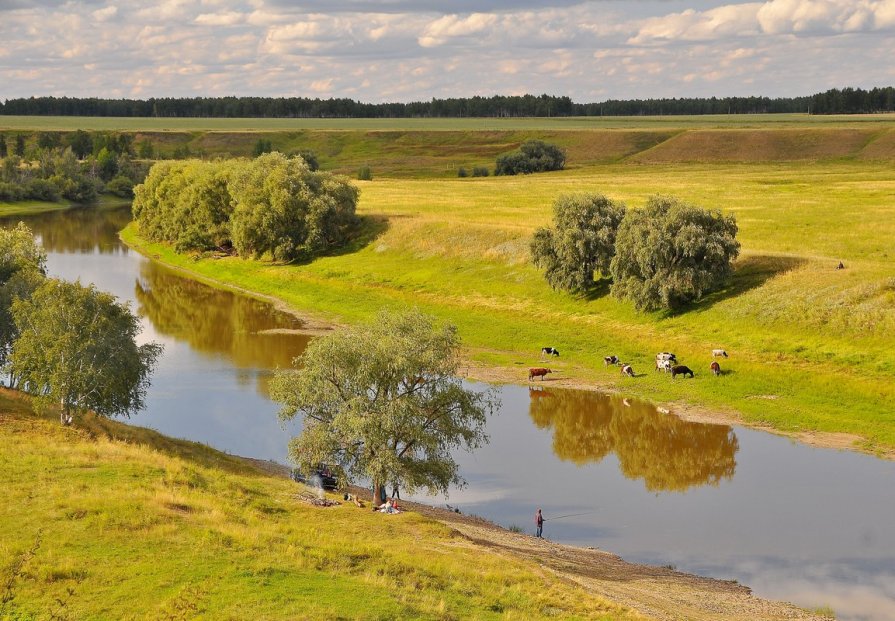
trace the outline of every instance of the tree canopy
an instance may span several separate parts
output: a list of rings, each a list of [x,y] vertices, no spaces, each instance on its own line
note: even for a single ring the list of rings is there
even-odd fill
[[[564,151],[555,145],[538,140],[530,140],[523,143],[517,151],[498,157],[495,170],[495,175],[513,175],[560,170],[564,168],[566,157]]]
[[[136,338],[140,330],[139,321],[126,304],[118,303],[111,294],[100,292],[94,287],[49,278],[27,299],[15,299],[12,304],[12,316],[19,334],[12,347],[8,368],[23,389],[35,396],[38,407],[45,408],[59,406],[61,423],[70,425],[75,416],[91,410],[102,416],[127,416],[143,407],[151,372],[162,349],[161,345],[154,343],[137,345]]]
[[[356,220],[355,214],[358,192],[346,179],[329,173],[312,171],[302,157],[289,157],[274,151],[251,160],[159,162],[153,166],[144,183],[134,188],[133,214],[142,234],[151,240],[172,242],[177,251],[204,250],[232,246],[240,256],[258,258],[265,256],[286,261],[310,256],[345,243]]]
[[[384,310],[369,324],[344,329],[331,336],[314,340],[294,364],[294,369],[278,370],[271,383],[271,398],[283,404],[279,415],[286,420],[301,415],[304,425],[302,433],[290,442],[290,458],[307,471],[320,462],[338,465],[346,477],[372,480],[376,499],[381,486],[392,484],[412,492],[417,489],[446,493],[451,485],[464,484],[451,451],[460,448],[472,450],[488,441],[484,429],[487,415],[499,404],[493,393],[466,389],[457,377],[460,341],[455,326],[437,324],[434,319],[415,310],[394,312]]]
[[[626,211],[623,204],[611,200],[600,194],[561,195],[554,203],[554,228],[538,228],[530,247],[534,263],[545,271],[545,277],[552,288],[573,292],[585,291],[593,285],[595,273],[608,274],[615,251],[616,233]]]
[[[15,228],[0,228],[0,366],[5,365],[13,343],[18,336],[18,331],[11,314],[13,301],[20,298],[28,298],[44,280],[46,268],[46,254],[41,247],[37,245],[30,229],[20,221]]]
[[[679,309],[685,305],[722,286],[732,274],[732,261],[738,256],[740,245],[736,239],[737,225],[734,217],[715,210],[702,209],[673,198],[657,196],[651,198],[645,208],[629,211],[619,227],[616,238],[616,253],[611,263],[612,292],[615,297],[632,300],[638,310]]]

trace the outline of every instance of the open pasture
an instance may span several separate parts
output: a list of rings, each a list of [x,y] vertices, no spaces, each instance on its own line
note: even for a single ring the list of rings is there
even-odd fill
[[[284,299],[294,307],[341,321],[360,320],[387,304],[414,304],[458,325],[474,364],[499,370],[492,378],[520,381],[544,344],[560,348],[564,357],[550,364],[568,381],[609,387],[657,401],[742,415],[746,421],[789,431],[847,432],[864,438],[864,448],[891,451],[895,443],[895,275],[895,184],[889,163],[834,161],[769,163],[605,165],[523,177],[464,179],[383,179],[361,184],[360,214],[364,215],[368,234],[352,250],[297,266],[278,266],[238,260],[194,260],[153,245],[148,251],[197,273]],[[599,191],[637,208],[653,193],[671,194],[705,207],[718,208],[737,215],[743,251],[731,286],[678,315],[640,314],[608,295],[608,282],[582,298],[552,291],[528,260],[528,242],[536,227],[550,223],[553,199],[563,192]],[[695,380],[676,380],[652,370],[655,351],[672,351],[697,373]],[[616,369],[605,370],[601,357],[614,353],[633,366],[639,377],[623,379]],[[711,349],[724,346],[731,354],[717,379],[710,374]],[[125,235],[131,243],[140,243],[131,229]],[[834,269],[841,259],[847,269]]]

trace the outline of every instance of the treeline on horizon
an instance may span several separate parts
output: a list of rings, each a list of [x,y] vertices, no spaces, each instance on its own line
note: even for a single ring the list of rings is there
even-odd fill
[[[864,89],[856,88],[833,89],[810,96],[789,98],[748,97],[648,99],[644,100],[609,100],[597,103],[576,104],[567,96],[535,95],[453,98],[404,103],[365,103],[346,98],[316,99],[300,97],[218,97],[119,99],[59,97],[36,97],[9,99],[0,104],[0,114],[35,116],[162,117],[261,118],[405,118],[629,116],[781,113],[846,114],[895,112],[895,87]]]

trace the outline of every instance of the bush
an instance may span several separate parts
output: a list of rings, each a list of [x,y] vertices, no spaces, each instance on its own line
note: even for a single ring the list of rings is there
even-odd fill
[[[124,198],[128,198],[133,197],[133,192],[134,182],[128,177],[124,175],[117,175],[106,184],[106,191],[114,195]]]
[[[371,168],[368,166],[364,166],[359,169],[357,176],[358,180],[371,181],[373,177]]]
[[[54,202],[59,200],[61,196],[60,189],[54,183],[47,179],[37,178],[29,181],[27,185],[26,194],[29,198],[42,201],[49,201]]]
[[[0,201],[18,201],[25,198],[25,190],[20,185],[13,183],[2,181],[0,181]]]
[[[255,144],[253,150],[253,156],[258,157],[266,153],[269,153],[273,151],[272,141],[268,139],[259,138]]]
[[[489,169],[486,167],[473,167],[472,177],[489,177]]]
[[[457,173],[459,178],[466,178],[468,175],[468,173],[464,167],[459,167]]]
[[[632,300],[638,310],[677,309],[722,286],[732,273],[732,261],[738,256],[740,244],[736,241],[737,227],[734,216],[725,216],[718,210],[709,211],[666,197],[652,197],[644,209],[629,211],[619,227],[616,238],[616,253],[610,268],[613,279],[612,292],[615,297]]]
[[[565,152],[557,146],[537,140],[530,140],[522,144],[519,150],[505,155],[498,158],[495,170],[495,175],[511,175],[560,170],[564,168],[565,160]]]
[[[553,288],[573,292],[585,291],[593,285],[595,273],[608,274],[615,251],[616,234],[625,214],[625,206],[598,194],[561,195],[554,203],[554,229],[540,228],[536,232],[530,248],[534,263],[545,271],[545,278]]]

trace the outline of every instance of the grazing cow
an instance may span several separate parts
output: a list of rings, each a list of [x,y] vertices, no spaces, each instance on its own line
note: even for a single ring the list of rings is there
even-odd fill
[[[671,360],[656,360],[656,371],[660,370],[664,372],[669,372],[673,364]]]
[[[622,366],[621,371],[622,374],[625,375],[632,377],[635,377],[635,373],[633,369],[630,365],[626,364]]]
[[[618,364],[619,363],[619,359],[616,355],[613,355],[609,356],[605,356],[604,358],[604,362],[605,366],[614,365]]]
[[[676,358],[675,354],[667,352],[661,352],[656,355],[656,360],[659,361],[668,360],[666,361],[676,362]]]
[[[713,349],[712,352],[712,356],[715,357],[722,357],[727,358],[729,357],[727,352],[723,349]]]
[[[712,372],[715,376],[719,376],[721,374],[721,370],[720,365],[717,361],[713,361],[710,366]]]
[[[559,350],[549,346],[541,348],[541,356],[543,357],[547,355],[551,355],[559,358],[560,354]]]
[[[541,377],[542,382],[546,375],[553,372],[551,369],[545,368],[529,368],[529,382],[535,377]]]
[[[689,377],[693,378],[694,374],[692,370],[688,367],[684,365],[676,365],[671,368],[672,380],[678,375],[689,375]]]

